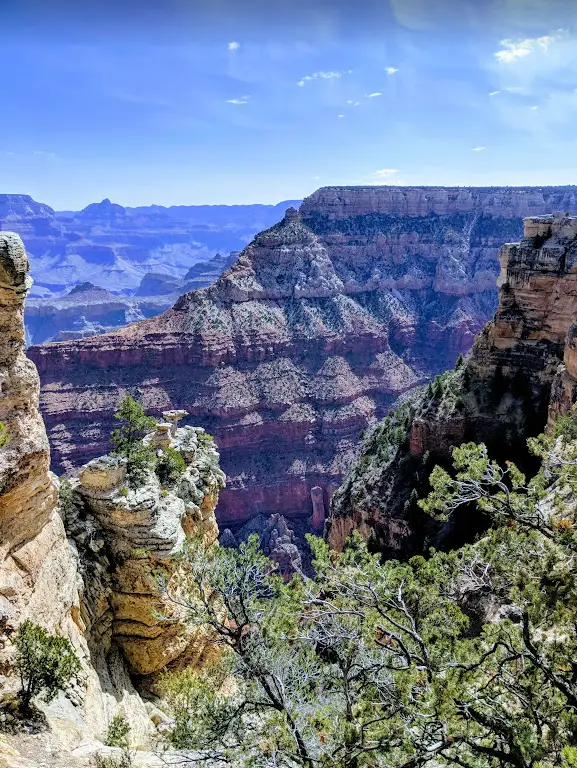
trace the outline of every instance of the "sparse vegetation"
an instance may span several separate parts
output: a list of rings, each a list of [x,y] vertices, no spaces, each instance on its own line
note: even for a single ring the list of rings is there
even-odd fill
[[[20,676],[21,686],[20,698],[21,708],[24,713],[29,712],[32,700],[36,695],[49,702],[74,679],[80,670],[80,663],[69,641],[65,638],[51,634],[42,627],[27,619],[20,625],[14,641],[16,648],[15,668]]]
[[[131,397],[127,395],[121,402],[118,410],[115,414],[115,418],[121,422],[121,427],[113,431],[111,435],[111,441],[114,447],[113,455],[123,456],[126,460],[126,472],[129,485],[136,487],[143,482],[148,472],[153,468],[155,461],[154,451],[150,447],[143,445],[142,438],[145,433],[155,428],[157,420],[146,415],[143,406]]]
[[[155,471],[160,482],[164,486],[171,486],[175,484],[186,468],[186,464],[181,453],[175,449],[168,447],[163,450],[156,463]]]
[[[134,764],[132,753],[127,749],[123,749],[120,755],[117,756],[113,755],[95,754],[91,759],[91,768],[131,768]]]
[[[130,732],[130,725],[125,716],[121,713],[116,713],[108,725],[105,742],[106,746],[119,747],[124,749],[128,749],[128,736]]]
[[[6,446],[10,439],[10,436],[4,423],[0,421],[0,448]]]
[[[208,433],[204,432],[199,432],[197,435],[197,439],[199,447],[204,448],[209,448],[214,446],[214,437]]]
[[[70,482],[67,478],[60,478],[59,495],[59,504],[61,512],[65,520],[74,510],[74,498],[72,486]]]

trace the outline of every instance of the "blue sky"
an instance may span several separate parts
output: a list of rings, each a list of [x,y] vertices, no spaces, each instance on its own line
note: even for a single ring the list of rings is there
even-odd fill
[[[0,57],[3,79],[0,131],[0,192],[26,193],[58,209],[77,208],[106,197],[125,205],[276,202],[306,196],[320,186],[338,184],[517,185],[577,183],[577,7],[571,0],[311,0],[239,2],[235,0],[126,0],[70,3],[63,0],[3,0],[0,18],[4,31]]]

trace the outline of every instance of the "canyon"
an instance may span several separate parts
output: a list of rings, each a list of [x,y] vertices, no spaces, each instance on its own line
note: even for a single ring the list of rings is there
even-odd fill
[[[217,507],[218,523],[232,529],[259,515],[279,513],[294,519],[312,516],[321,524],[334,491],[357,454],[360,434],[385,415],[398,396],[452,366],[460,353],[466,353],[496,307],[497,254],[502,243],[520,238],[523,217],[559,210],[577,212],[577,191],[571,187],[516,188],[334,187],[320,189],[303,202],[299,212],[289,207],[282,222],[259,234],[211,287],[184,294],[169,311],[114,332],[86,339],[31,347],[30,354],[41,374],[42,409],[53,450],[53,467],[66,472],[106,450],[118,402],[127,392],[139,399],[151,414],[178,407],[188,411],[191,420],[215,436],[228,480]]]
[[[245,246],[258,231],[278,221],[287,205],[301,201],[290,201],[276,205],[214,206],[189,206],[125,208],[106,199],[78,211],[56,211],[26,195],[0,194],[0,227],[21,235],[31,262],[34,278],[25,310],[26,340],[28,345],[84,337],[108,331],[158,314],[172,306],[182,293],[211,284],[231,262],[231,254]]]
[[[525,218],[521,242],[505,244],[500,250],[499,303],[494,319],[478,335],[469,357],[428,387],[421,387],[369,435],[360,456],[335,495],[326,531],[332,548],[341,549],[350,531],[359,530],[376,548],[394,557],[426,552],[428,545],[449,546],[471,540],[483,528],[483,520],[470,511],[441,527],[419,509],[417,501],[429,492],[428,477],[435,464],[448,465],[452,448],[467,441],[484,442],[492,455],[503,462],[511,459],[524,470],[536,469],[536,461],[527,450],[526,439],[554,427],[556,416],[569,412],[577,399],[577,217],[562,213]]]

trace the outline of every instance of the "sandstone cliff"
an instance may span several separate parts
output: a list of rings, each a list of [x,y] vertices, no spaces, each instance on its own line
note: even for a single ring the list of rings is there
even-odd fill
[[[577,371],[575,352],[577,309],[577,218],[562,214],[526,218],[521,242],[502,246],[500,253],[499,304],[495,317],[476,338],[469,360],[428,388],[417,392],[369,436],[358,461],[335,496],[328,527],[329,541],[338,549],[354,527],[373,539],[376,547],[394,553],[411,554],[432,541],[436,543],[451,536],[467,540],[482,524],[482,520],[455,520],[443,530],[424,517],[416,505],[416,496],[426,493],[428,475],[435,463],[447,462],[452,446],[468,440],[487,443],[492,454],[502,460],[511,459],[528,469],[532,463],[525,446],[526,438],[542,431],[560,413],[566,412],[577,399]]]
[[[218,464],[219,457],[213,443],[201,429],[190,427],[178,428],[177,423],[186,413],[177,411],[164,414],[170,421],[161,422],[155,432],[144,439],[158,451],[171,448],[181,453],[187,467],[175,483],[163,485],[152,471],[136,490],[127,485],[124,460],[117,457],[105,456],[90,461],[71,482],[73,492],[66,514],[67,530],[79,550],[84,584],[82,611],[93,656],[105,657],[113,644],[120,648],[132,674],[150,677],[172,664],[196,664],[210,649],[210,639],[202,633],[187,631],[161,600],[154,574],[163,573],[166,580],[178,579],[179,565],[175,557],[182,549],[186,536],[200,537],[208,547],[217,540],[218,530],[214,513],[219,491],[224,485],[224,475]]]
[[[321,487],[325,506],[356,451],[360,432],[385,413],[398,394],[453,364],[459,352],[467,351],[496,306],[497,246],[521,233],[521,215],[563,206],[577,210],[577,193],[571,188],[515,189],[323,188],[302,203],[300,216],[290,210],[283,222],[257,236],[228,271],[210,288],[185,295],[165,315],[98,338],[30,349],[43,378],[43,411],[49,429],[56,467],[68,469],[104,451],[111,426],[111,416],[120,398],[128,391],[140,398],[149,411],[184,407],[195,421],[215,435],[229,481],[218,506],[219,522],[234,526],[261,513],[306,516],[312,513],[311,488]]]
[[[224,479],[213,442],[198,428],[177,426],[182,412],[169,412],[157,431],[146,438],[158,451],[169,446],[182,454],[186,467],[176,482],[165,488],[152,473],[141,487],[133,491],[124,487],[124,464],[118,459],[103,457],[82,468],[79,477],[71,480],[68,494],[59,494],[59,482],[49,469],[50,458],[48,441],[39,409],[39,378],[33,363],[24,354],[23,306],[30,282],[28,261],[21,239],[13,233],[0,233],[0,420],[2,424],[0,454],[0,713],[4,722],[3,705],[14,699],[19,686],[13,671],[14,635],[22,621],[27,618],[70,640],[82,664],[81,674],[72,689],[44,707],[57,747],[87,752],[86,739],[97,749],[111,718],[121,712],[130,722],[132,743],[141,747],[152,744],[160,713],[145,703],[133,684],[171,665],[201,662],[211,650],[210,637],[187,630],[160,600],[153,573],[156,568],[170,578],[178,578],[179,567],[173,556],[181,550],[186,535],[201,537],[208,546],[219,536],[214,511]]]
[[[11,637],[23,619],[42,616],[42,623],[48,628],[66,635],[78,646],[83,627],[80,617],[76,563],[67,541],[62,521],[57,510],[58,486],[49,469],[50,457],[47,437],[39,410],[40,383],[35,366],[24,354],[24,335],[23,312],[25,296],[30,284],[28,260],[21,239],[13,233],[0,233],[0,420],[6,427],[7,442],[0,449],[0,674],[9,675],[12,649]]]

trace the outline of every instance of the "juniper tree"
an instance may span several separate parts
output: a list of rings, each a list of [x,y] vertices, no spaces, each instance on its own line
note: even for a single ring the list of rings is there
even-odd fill
[[[143,444],[142,437],[156,426],[156,420],[152,417],[147,416],[142,405],[135,400],[128,394],[120,403],[118,411],[114,414],[115,418],[121,422],[121,426],[113,431],[111,435],[111,441],[114,447],[113,455],[123,456],[126,460],[126,472],[129,485],[135,487],[142,483],[148,471],[153,467],[155,458],[153,450]]]

